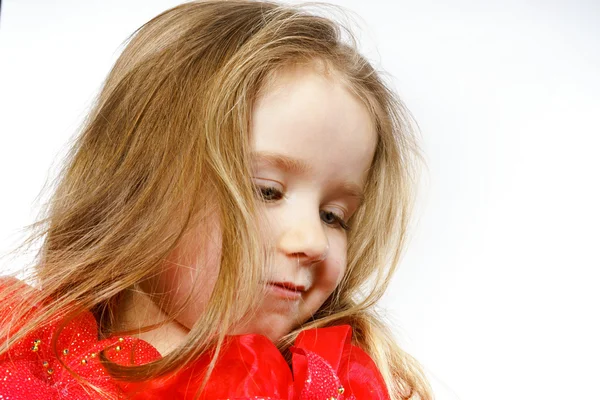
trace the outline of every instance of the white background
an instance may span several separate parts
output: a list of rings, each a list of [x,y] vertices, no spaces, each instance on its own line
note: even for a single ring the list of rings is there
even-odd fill
[[[379,69],[384,69],[419,123],[428,164],[420,196],[417,221],[408,250],[384,305],[399,333],[399,341],[426,366],[440,399],[600,399],[599,255],[600,91],[600,4],[595,1],[338,1],[358,15],[362,49]],[[36,209],[35,199],[52,168],[57,166],[91,101],[119,53],[121,42],[141,24],[179,1],[151,0],[4,0],[0,25],[0,249],[4,254],[19,238],[19,228],[33,221]],[[24,260],[2,261],[5,269],[18,268]]]

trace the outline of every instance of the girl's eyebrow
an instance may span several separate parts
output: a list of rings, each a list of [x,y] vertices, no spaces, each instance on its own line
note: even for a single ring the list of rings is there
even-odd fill
[[[260,164],[264,164],[278,168],[288,172],[299,174],[307,174],[311,173],[313,169],[309,164],[302,160],[274,153],[266,152],[253,152],[251,155],[254,163]],[[340,184],[337,190],[341,192],[342,194],[355,200],[360,205],[364,200],[364,191],[360,186],[352,182],[345,181]]]
[[[252,157],[255,163],[265,164],[271,166],[290,172],[300,174],[308,174],[312,172],[312,168],[309,164],[302,160],[297,159],[278,154],[266,152],[253,152]]]

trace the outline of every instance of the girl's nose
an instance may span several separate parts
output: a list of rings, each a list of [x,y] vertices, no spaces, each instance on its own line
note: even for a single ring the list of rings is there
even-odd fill
[[[313,263],[324,260],[327,256],[329,248],[328,239],[320,220],[314,221],[306,219],[302,219],[293,224],[288,226],[281,235],[279,239],[279,246],[282,251],[288,255],[297,255],[307,263]]]

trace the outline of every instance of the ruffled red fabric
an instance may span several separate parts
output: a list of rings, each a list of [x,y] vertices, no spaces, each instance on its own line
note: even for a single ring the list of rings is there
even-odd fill
[[[81,379],[89,382],[110,398],[141,400],[176,399],[194,399],[201,387],[211,355],[206,354],[176,373],[160,378],[142,382],[127,382],[119,381],[110,376],[100,360],[100,351],[109,360],[122,365],[142,365],[160,358],[158,351],[142,340],[125,336],[99,340],[96,321],[91,312],[84,312],[69,322],[56,338],[57,355],[52,350],[52,341],[58,326],[65,321],[60,315],[43,328],[30,333],[0,357],[0,398],[19,400],[56,399],[98,399],[100,395],[81,385]],[[359,348],[351,344],[351,328],[346,325],[306,330],[298,336],[292,349],[292,370],[273,343],[264,336],[252,334],[227,337],[212,373],[199,398],[205,400],[231,399],[240,400],[270,399],[275,400],[370,400],[389,399],[383,379],[370,357]]]

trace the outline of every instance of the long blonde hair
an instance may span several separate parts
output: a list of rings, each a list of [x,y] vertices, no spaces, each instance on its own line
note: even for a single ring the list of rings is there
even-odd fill
[[[3,352],[30,331],[49,321],[61,309],[73,314],[88,308],[95,313],[102,336],[112,335],[116,306],[126,291],[156,273],[183,235],[202,219],[204,207],[214,200],[219,206],[222,231],[222,255],[218,280],[206,309],[187,337],[186,343],[156,362],[136,367],[106,366],[118,378],[140,380],[170,372],[221,342],[228,328],[247,314],[254,302],[264,258],[255,223],[255,197],[249,176],[250,120],[254,103],[278,71],[293,65],[321,65],[322,72],[334,76],[362,101],[371,114],[378,133],[378,143],[366,188],[366,200],[349,222],[357,228],[348,233],[348,269],[340,285],[315,315],[280,341],[279,346],[284,354],[300,330],[346,323],[352,325],[355,343],[371,355],[383,374],[392,399],[405,399],[415,395],[425,400],[433,396],[419,364],[396,344],[392,334],[372,309],[385,290],[400,259],[411,212],[420,157],[409,113],[378,73],[358,52],[351,31],[331,19],[304,11],[302,7],[263,2],[237,0],[190,2],[164,12],[137,29],[109,74],[69,154],[54,193],[25,244],[43,241],[33,277],[40,287],[20,289],[17,297],[24,299],[2,323]],[[34,303],[42,304],[20,330],[10,331],[13,322],[22,318]],[[17,295],[10,287],[1,296]]]

